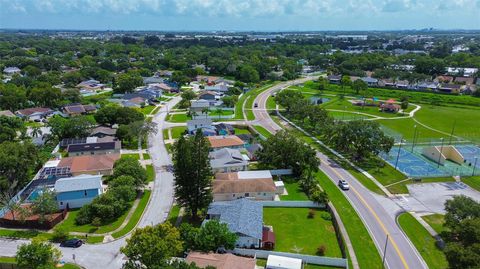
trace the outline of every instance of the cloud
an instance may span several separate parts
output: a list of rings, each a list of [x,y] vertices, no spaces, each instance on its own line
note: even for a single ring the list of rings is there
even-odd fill
[[[410,8],[410,4],[408,0],[388,0],[384,5],[382,10],[386,12],[398,12],[407,10]]]

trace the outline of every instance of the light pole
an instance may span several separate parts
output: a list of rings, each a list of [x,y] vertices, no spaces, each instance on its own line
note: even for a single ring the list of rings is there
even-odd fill
[[[415,143],[417,132],[417,125],[414,125],[414,134],[412,143],[412,147],[411,151],[413,154],[413,151]]]
[[[387,249],[388,242],[389,238],[389,234],[387,234],[386,237],[385,245],[384,250],[382,262],[382,268],[385,268],[386,253]]]
[[[395,170],[397,167],[398,163],[401,149],[403,141],[403,136],[400,141],[400,143],[398,151],[395,165]]]
[[[456,120],[455,120],[453,125],[452,128],[451,135],[450,133],[449,145],[451,145],[454,132],[456,124]]]
[[[443,148],[444,138],[441,138],[441,146],[438,160],[437,167],[438,169],[440,165],[440,163],[441,157],[443,153],[441,152],[443,152]]]
[[[472,176],[476,175],[475,174],[476,167],[478,158],[479,157],[475,157],[475,160],[473,168]]]

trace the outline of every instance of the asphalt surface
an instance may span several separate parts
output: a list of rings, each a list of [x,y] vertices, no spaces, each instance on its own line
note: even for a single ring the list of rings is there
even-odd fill
[[[361,218],[370,234],[381,256],[383,256],[384,250],[388,234],[388,240],[385,259],[386,267],[392,269],[411,269],[428,268],[424,261],[410,241],[396,224],[395,215],[385,209],[389,207],[383,205],[378,201],[386,200],[393,205],[396,204],[388,199],[379,199],[352,176],[352,175],[326,156],[320,152],[317,152],[317,156],[321,161],[320,169],[336,184],[339,179],[345,179],[350,185],[350,191],[342,191]],[[304,83],[305,81],[314,79],[308,77],[276,85],[259,94],[256,98],[254,103],[258,104],[258,108],[252,108],[256,119],[255,122],[261,125],[270,132],[274,133],[282,129],[270,116],[266,108],[266,101],[274,92],[292,85]]]
[[[180,97],[176,97],[169,101],[166,106],[162,107],[158,113],[154,116],[153,120],[158,126],[158,132],[149,137],[149,151],[156,174],[151,196],[150,201],[146,208],[144,213],[138,224],[138,227],[144,227],[150,225],[154,225],[164,222],[173,203],[173,174],[166,171],[165,167],[173,164],[163,142],[163,135],[162,128],[165,123],[168,108],[171,108],[180,101]],[[117,240],[107,243],[91,245],[87,244],[75,249],[73,248],[59,248],[63,255],[62,261],[72,263],[76,263],[88,269],[118,269],[122,267],[125,257],[120,251],[120,248],[125,245],[126,236]],[[19,245],[29,242],[28,240],[18,240],[0,239],[0,256],[14,256]]]

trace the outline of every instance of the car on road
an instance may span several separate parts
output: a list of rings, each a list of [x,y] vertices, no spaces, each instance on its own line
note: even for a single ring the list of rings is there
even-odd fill
[[[77,248],[81,246],[83,243],[83,241],[79,239],[75,238],[67,240],[66,240],[61,243],[60,246],[63,247]]]
[[[257,108],[258,107],[258,103],[255,103],[254,106],[254,108]]]
[[[339,180],[338,182],[338,186],[343,190],[349,190],[349,184],[344,180]]]

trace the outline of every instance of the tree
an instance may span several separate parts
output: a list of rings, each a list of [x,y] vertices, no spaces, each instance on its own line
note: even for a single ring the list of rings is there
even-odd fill
[[[33,126],[31,129],[31,136],[36,138],[37,137],[42,136],[43,132],[42,133],[41,127],[37,126]]]
[[[197,219],[198,211],[207,207],[210,203],[212,199],[211,188],[211,178],[212,174],[210,166],[209,155],[209,146],[207,141],[199,129],[196,134],[188,138],[182,137],[174,144],[173,151],[174,172],[175,182],[174,184],[176,201],[180,206],[185,207],[192,216],[193,219]]]
[[[211,220],[207,222],[200,228],[196,238],[196,246],[195,250],[199,250],[205,252],[216,251],[219,247],[223,247],[226,249],[233,249],[237,240],[238,236],[230,231],[226,223],[221,223],[217,220]]]
[[[52,191],[47,189],[43,189],[42,193],[39,196],[33,200],[31,209],[33,214],[38,214],[39,216],[39,222],[42,223],[47,219],[47,215],[49,215],[58,211],[58,205],[56,200],[55,193]]]
[[[131,92],[137,87],[138,87],[143,85],[143,81],[142,77],[138,74],[134,73],[121,73],[116,79],[117,87],[115,90],[120,93]]]
[[[220,119],[223,114],[223,109],[219,107],[215,109],[215,113],[218,115],[218,119]]]
[[[288,90],[283,90],[276,95],[275,99],[278,104],[286,108],[287,113],[290,112],[291,108],[296,104],[305,99],[300,91]]]
[[[62,92],[63,98],[64,99],[68,100],[71,103],[77,103],[81,102],[81,97],[80,93],[78,89],[67,89]]]
[[[480,204],[471,198],[463,195],[458,196],[454,196],[454,198],[445,202],[445,211],[447,212],[445,215],[445,226],[451,229],[453,229],[460,224],[463,220],[478,218],[480,218]]]
[[[258,82],[260,78],[259,75],[258,71],[252,66],[250,65],[242,65],[239,70],[236,76],[236,78],[243,82],[249,83],[253,83]]]
[[[305,172],[317,171],[320,164],[320,162],[316,156],[315,150],[305,144],[294,136],[285,131],[281,131],[261,142],[263,148],[258,153],[259,164],[262,167],[274,169],[285,169],[289,168],[292,169],[294,174],[298,176]]]
[[[11,188],[0,193],[0,208],[2,208],[10,212],[10,214],[12,218],[12,220],[16,220],[18,216],[20,220],[24,220],[29,214],[28,210],[26,208],[21,206],[21,201],[17,200],[13,200],[16,194],[13,190],[14,190],[16,186],[16,182],[15,182],[9,187]]]
[[[141,149],[142,147],[142,139],[146,137],[151,134],[156,134],[158,129],[156,123],[151,121],[145,121],[141,120],[143,121],[136,121],[129,124],[128,126],[132,136],[136,136],[137,138],[138,144],[138,148]]]
[[[59,116],[55,116],[50,118],[47,124],[47,127],[50,127],[50,130],[53,136],[59,140],[66,138],[76,138],[85,137],[89,136],[94,126],[95,122],[89,118],[85,116],[76,116],[68,118],[64,118]]]
[[[122,182],[127,180],[123,177],[126,176],[130,177],[134,179],[134,185],[138,188],[142,187],[147,181],[147,176],[146,171],[140,164],[138,160],[132,157],[123,157],[116,161],[114,165],[113,173],[111,177],[114,179],[121,178]],[[119,181],[114,181],[114,185],[119,185]]]
[[[224,96],[222,99],[223,103],[226,107],[230,107],[231,108],[235,106],[238,100],[238,96],[234,95],[232,96]]]
[[[127,244],[121,248],[121,252],[125,254],[128,259],[124,266],[126,268],[164,268],[168,266],[167,264],[171,257],[179,255],[183,249],[179,231],[168,222],[154,226],[148,226],[144,228],[138,228],[133,232],[131,237],[126,240]]]
[[[24,107],[27,105],[27,101],[26,92],[24,87],[18,87],[12,84],[2,85],[0,83],[0,108],[3,110],[8,110],[15,111]]]
[[[182,108],[186,108],[190,107],[190,101],[194,99],[196,96],[196,94],[191,90],[186,90],[182,92],[181,97],[182,98],[179,104],[179,107]]]
[[[61,257],[61,252],[50,243],[34,240],[30,243],[27,243],[20,245],[17,251],[16,256],[16,260],[17,264],[20,268],[33,269],[47,269],[54,268],[59,261]]]
[[[20,118],[14,117],[0,116],[0,143],[7,141],[12,141],[16,139],[18,134],[16,133],[19,132],[24,133],[26,130],[25,126],[23,122]]]
[[[403,110],[407,109],[409,105],[409,101],[408,96],[401,96],[400,100],[401,102],[401,107]]]
[[[329,82],[328,81],[325,77],[320,77],[318,80],[318,89],[321,91],[326,90],[328,86]]]
[[[30,141],[24,141],[21,143],[13,141],[6,141],[0,144],[0,192],[10,189],[17,191],[24,187],[26,183],[30,180],[30,177],[38,167],[40,165],[39,160],[38,150]]]
[[[345,95],[345,87],[350,86],[351,84],[351,80],[350,76],[345,75],[343,76],[342,77],[340,82],[342,89],[342,90]]]
[[[62,99],[62,94],[60,89],[51,87],[46,87],[48,88],[35,88],[31,89],[29,94],[28,96],[30,101],[34,102],[36,106],[49,107],[57,107]]]
[[[356,94],[359,94],[360,91],[364,91],[368,89],[368,85],[363,80],[359,79],[358,79],[354,81],[352,87],[355,91]]]

